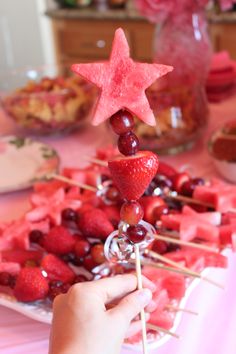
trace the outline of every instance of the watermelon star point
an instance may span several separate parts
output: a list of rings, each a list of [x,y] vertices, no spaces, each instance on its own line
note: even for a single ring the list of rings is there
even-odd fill
[[[100,89],[100,95],[97,102],[94,115],[92,121],[92,125],[98,125],[108,119],[119,110],[126,109],[136,116],[144,122],[152,126],[156,125],[155,117],[150,107],[145,91],[155,80],[173,70],[173,67],[157,64],[150,64],[134,62],[130,57],[130,51],[128,43],[123,30],[120,28],[116,30],[111,53],[109,61],[95,63],[81,64],[76,64],[72,65],[72,71],[94,84]]]

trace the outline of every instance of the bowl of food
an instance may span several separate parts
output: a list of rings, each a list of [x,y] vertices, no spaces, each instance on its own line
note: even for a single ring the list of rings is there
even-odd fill
[[[232,183],[236,183],[236,119],[228,122],[221,128],[215,131],[212,135],[210,139],[208,144],[208,148],[209,152],[213,159],[216,168],[221,175],[227,180]]]
[[[22,128],[28,132],[35,134],[54,134],[71,131],[79,127],[84,126],[91,110],[95,97],[95,90],[93,86],[77,76],[73,76],[66,67],[56,66],[44,66],[40,68],[15,69],[9,72],[0,74],[0,103],[5,112],[10,117]]]

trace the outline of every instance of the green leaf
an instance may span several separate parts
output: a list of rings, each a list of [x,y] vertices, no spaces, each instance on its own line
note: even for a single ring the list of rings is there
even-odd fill
[[[42,155],[44,159],[49,159],[55,157],[57,155],[56,151],[47,147],[43,146],[42,148],[41,146]]]
[[[25,138],[16,138],[8,142],[11,143],[9,144],[15,145],[18,149],[24,146],[25,146],[26,140]]]

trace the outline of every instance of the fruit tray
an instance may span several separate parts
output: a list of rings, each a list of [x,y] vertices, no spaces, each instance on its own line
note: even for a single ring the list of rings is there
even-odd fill
[[[50,303],[40,302],[36,302],[32,304],[26,303],[18,302],[13,296],[5,294],[0,294],[0,305],[6,307],[24,315],[34,320],[47,324],[51,324],[52,320],[52,311]],[[199,284],[200,280],[195,279],[188,287],[185,295],[179,303],[178,306],[184,309],[188,300],[195,288]],[[150,350],[158,348],[165,344],[172,336],[165,334],[160,336],[158,340],[154,340],[149,339],[148,346]],[[178,312],[175,318],[173,326],[171,330],[174,334],[177,330],[183,315],[183,312]],[[141,344],[134,344],[124,343],[123,345],[124,347],[135,351],[140,349]],[[202,273],[207,274],[209,270],[206,270]]]
[[[84,168],[66,168],[50,181],[36,183],[30,199],[31,208],[21,219],[8,223],[0,223],[0,304],[41,322],[51,323],[51,302],[58,295],[67,291],[75,283],[127,272],[127,264],[106,261],[104,253],[104,244],[108,236],[117,228],[120,221],[119,211],[122,200],[118,190],[111,180],[107,162],[116,152],[113,148],[106,148],[97,151],[95,158],[88,158],[89,164]],[[158,289],[154,296],[159,308],[151,315],[150,324],[160,330],[148,330],[148,340],[150,349],[159,347],[169,339],[171,334],[175,334],[183,313],[177,309],[183,309],[191,293],[201,279],[217,284],[213,279],[209,279],[207,274],[209,267],[227,268],[227,257],[224,252],[227,247],[235,250],[236,215],[235,211],[236,195],[235,188],[220,181],[208,181],[190,176],[187,172],[179,172],[161,161],[158,172],[140,200],[144,212],[143,220],[151,224],[155,231],[154,240],[142,250],[142,270],[144,275],[154,281]],[[141,336],[135,336],[123,345],[135,349],[140,346]],[[175,307],[176,312],[168,311],[168,306]]]

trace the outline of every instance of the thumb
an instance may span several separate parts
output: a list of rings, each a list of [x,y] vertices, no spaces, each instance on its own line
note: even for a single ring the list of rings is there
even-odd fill
[[[138,290],[128,295],[122,299],[118,305],[111,310],[112,314],[117,315],[124,318],[128,325],[140,312],[143,309],[148,305],[152,298],[152,292],[148,289],[141,289],[143,290]]]

